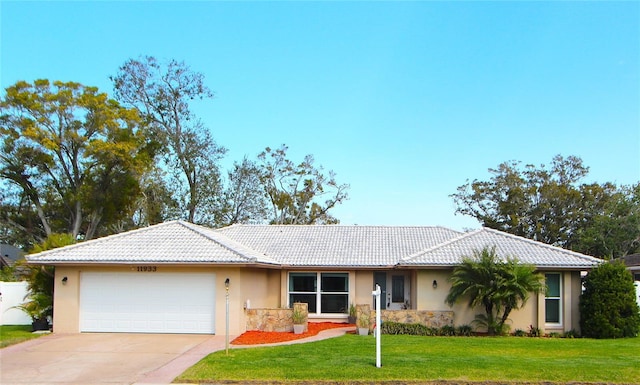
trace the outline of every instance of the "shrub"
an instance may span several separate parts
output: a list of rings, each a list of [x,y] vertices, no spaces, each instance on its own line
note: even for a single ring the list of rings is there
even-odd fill
[[[529,327],[528,336],[531,337],[540,337],[541,335],[541,330],[538,328],[531,325]]]
[[[410,324],[396,322],[386,321],[382,323],[381,332],[382,334],[403,335],[431,336],[436,335],[436,331],[434,329],[421,324],[416,323]]]
[[[473,334],[473,330],[472,326],[468,325],[460,325],[460,326],[456,328],[456,335],[461,336],[470,336]]]
[[[581,317],[580,324],[583,336],[593,338],[617,338],[637,336],[640,329],[640,311],[635,300],[635,289],[632,276],[622,263],[618,262],[602,264],[593,269],[584,279],[584,291],[580,299],[580,313]]]
[[[454,326],[450,325],[443,325],[438,331],[438,335],[443,336],[455,336],[456,334],[456,330]]]
[[[417,323],[403,323],[386,321],[382,323],[381,332],[382,334],[405,335],[430,336],[471,336],[473,332],[473,328],[468,325],[462,325],[457,328],[451,325],[445,325],[439,328],[433,328]]]
[[[580,335],[575,329],[571,329],[571,330],[564,332],[563,335],[564,338],[579,338],[580,336]]]
[[[521,329],[516,329],[513,334],[514,336],[519,337],[523,337],[528,335],[529,334],[525,331]]]

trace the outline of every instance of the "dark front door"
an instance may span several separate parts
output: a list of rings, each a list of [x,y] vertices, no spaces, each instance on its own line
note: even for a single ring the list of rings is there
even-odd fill
[[[374,280],[373,289],[375,290],[376,284],[380,286],[381,292],[381,309],[384,310],[386,309],[387,299],[387,288],[386,290],[387,274],[384,272],[374,272]],[[374,309],[375,307],[375,301],[374,303]]]
[[[405,288],[405,279],[404,275],[393,275],[392,278],[392,298],[391,303],[399,303],[404,304],[405,300],[404,298]]]

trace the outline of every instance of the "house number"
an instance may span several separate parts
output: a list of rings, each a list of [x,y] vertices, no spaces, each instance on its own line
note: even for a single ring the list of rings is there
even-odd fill
[[[157,267],[155,266],[138,266],[137,269],[138,272],[155,272],[157,271]]]

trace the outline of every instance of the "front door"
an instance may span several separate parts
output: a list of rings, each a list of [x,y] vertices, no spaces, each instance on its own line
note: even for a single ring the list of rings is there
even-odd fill
[[[408,280],[408,274],[405,272],[392,271],[394,272],[375,272],[373,286],[374,290],[377,283],[381,289],[381,306],[382,310],[388,309],[391,310],[401,310],[407,308],[410,294]],[[375,303],[373,307],[375,308]]]

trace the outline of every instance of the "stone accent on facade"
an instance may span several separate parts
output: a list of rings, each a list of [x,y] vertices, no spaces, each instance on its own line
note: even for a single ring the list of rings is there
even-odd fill
[[[446,325],[453,326],[453,321],[454,315],[453,311],[437,311],[415,310],[383,310],[381,314],[381,321],[386,321],[404,323],[410,324],[417,323],[433,328],[440,328]],[[372,315],[372,317],[375,317],[375,310]]]
[[[294,305],[293,309],[296,311],[302,312],[305,316],[304,321],[304,332],[308,331],[308,304],[306,303],[294,303]],[[293,321],[291,321],[292,323],[293,325]]]
[[[361,304],[356,306],[356,327],[365,327],[362,325],[367,325],[367,327],[371,330],[375,321],[375,311],[372,312],[369,304]],[[365,319],[364,323],[363,323],[363,319]],[[369,322],[366,322],[367,318]]]
[[[292,314],[294,309],[246,309],[246,331],[287,332],[293,332]],[[446,325],[453,326],[453,321],[454,315],[453,311],[402,310],[383,310],[381,314],[382,322],[386,321],[404,323],[417,323],[434,328],[440,328]],[[369,318],[369,328],[374,329],[376,311],[371,309],[369,304],[356,305],[356,325],[359,325],[360,318]],[[295,303],[293,307],[300,306],[302,309],[308,316],[307,303]],[[307,330],[308,318],[305,324],[305,331]]]
[[[246,309],[246,331],[281,332],[293,332],[293,324],[292,317],[293,309],[287,308],[262,308],[258,309]],[[308,305],[305,303],[295,303],[294,307],[300,307],[303,312],[307,314],[307,322],[305,322],[305,331],[307,331],[308,319],[308,313],[307,309]]]

